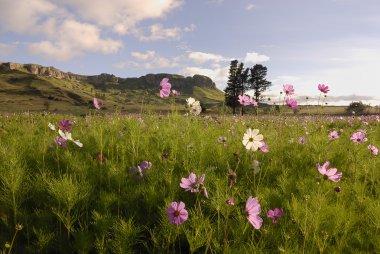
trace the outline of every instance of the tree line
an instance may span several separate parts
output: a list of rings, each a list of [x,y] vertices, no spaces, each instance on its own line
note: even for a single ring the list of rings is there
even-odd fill
[[[240,106],[238,99],[238,95],[244,95],[248,90],[253,90],[254,94],[253,95],[256,101],[259,102],[261,94],[271,86],[271,82],[266,80],[267,71],[267,67],[260,64],[257,64],[250,68],[244,68],[244,63],[237,60],[232,60],[230,64],[228,81],[227,86],[224,90],[225,94],[225,101],[226,105],[232,108],[233,114],[237,113],[236,112],[236,108]]]

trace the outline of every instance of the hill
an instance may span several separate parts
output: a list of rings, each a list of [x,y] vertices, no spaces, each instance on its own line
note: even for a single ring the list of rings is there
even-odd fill
[[[0,111],[5,112],[39,111],[46,110],[65,113],[86,113],[91,107],[91,100],[95,96],[104,102],[106,111],[118,110],[132,112],[140,111],[142,101],[144,101],[144,110],[151,111],[165,111],[170,109],[171,98],[161,99],[159,95],[159,84],[163,77],[169,78],[172,88],[182,93],[175,100],[178,108],[182,108],[187,98],[191,96],[199,100],[207,109],[211,110],[221,104],[224,100],[224,93],[217,89],[214,82],[208,77],[196,74],[192,77],[185,77],[180,75],[163,73],[157,74],[149,74],[136,78],[122,78],[109,74],[103,73],[99,75],[87,76],[62,71],[53,67],[47,67],[35,64],[0,63]]]

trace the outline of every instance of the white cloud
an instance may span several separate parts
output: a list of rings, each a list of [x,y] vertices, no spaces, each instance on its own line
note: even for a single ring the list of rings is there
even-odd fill
[[[187,67],[181,70],[180,69],[180,74],[186,76],[192,76],[196,74],[204,75],[207,76],[213,80],[219,89],[223,89],[223,88],[227,82],[228,77],[229,67],[221,67],[212,69],[195,67]]]
[[[253,10],[256,6],[253,4],[248,4],[245,9],[248,11],[249,11]]]
[[[188,58],[193,61],[199,64],[201,64],[209,61],[218,62],[229,60],[220,55],[210,53],[198,52],[191,52],[188,54]]]
[[[104,54],[110,54],[118,52],[122,46],[122,42],[108,38],[101,38],[100,29],[94,25],[78,22],[74,20],[65,20],[61,25],[57,26],[55,22],[51,22],[50,30],[46,30],[46,35],[52,39],[50,40],[44,40],[40,42],[33,43],[29,46],[29,50],[34,54],[41,55],[48,58],[52,58],[60,60],[66,60],[82,54],[86,52],[100,52]]]
[[[131,55],[139,60],[143,61],[146,60],[147,60],[155,56],[156,52],[154,51],[146,51],[146,53],[142,53],[134,51],[135,52],[131,52]]]
[[[150,28],[150,33],[149,35],[145,35],[143,31],[140,29],[136,29],[133,33],[139,40],[146,41],[167,40],[177,39],[181,38],[182,34],[185,32],[190,32],[194,30],[196,26],[192,24],[188,27],[182,28],[179,27],[165,28],[160,24],[153,24]]]
[[[3,57],[5,57],[11,54],[16,48],[16,46],[14,45],[2,43],[0,41],[0,58]]]
[[[246,56],[244,60],[244,63],[250,63],[255,64],[269,61],[270,59],[270,57],[265,55],[261,55],[255,52],[249,52],[245,54],[247,55]]]

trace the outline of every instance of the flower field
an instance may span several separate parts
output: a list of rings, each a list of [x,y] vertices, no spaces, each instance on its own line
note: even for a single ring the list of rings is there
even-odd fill
[[[380,124],[378,116],[350,117],[307,116],[303,117],[268,116],[187,116],[174,113],[167,115],[88,115],[84,117],[34,114],[1,115],[0,120],[0,240],[3,253],[376,253],[380,252],[380,162],[377,148],[380,144]]]

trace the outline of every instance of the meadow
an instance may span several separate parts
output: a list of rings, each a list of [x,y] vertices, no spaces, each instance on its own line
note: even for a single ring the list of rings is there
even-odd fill
[[[0,241],[4,253],[380,253],[380,163],[378,155],[368,148],[370,144],[376,147],[380,145],[380,125],[378,116],[331,117],[327,116],[261,116],[247,115],[242,117],[226,115],[212,116],[187,116],[175,112],[166,115],[148,114],[100,114],[93,111],[85,116],[42,114],[4,114],[0,116]],[[248,141],[256,140],[261,133],[268,147],[256,150],[245,146],[243,139],[248,129],[258,129],[260,133]],[[69,128],[72,138],[63,133],[66,140],[59,139],[58,129]],[[335,175],[323,172],[322,165],[327,161],[331,163],[326,169],[337,168]],[[357,134],[352,141],[353,132]]]

